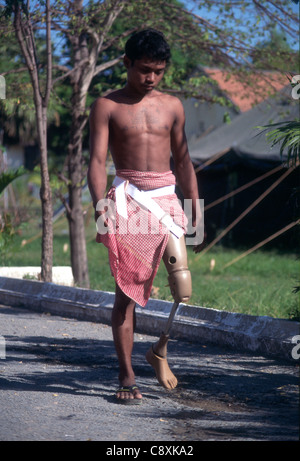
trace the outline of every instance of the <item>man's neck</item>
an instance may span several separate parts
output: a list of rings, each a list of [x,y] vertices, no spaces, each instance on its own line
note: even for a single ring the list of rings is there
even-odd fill
[[[123,95],[128,98],[135,102],[139,102],[145,99],[148,99],[155,96],[157,93],[157,92],[154,88],[152,91],[145,93],[140,93],[137,91],[127,83],[123,89]]]

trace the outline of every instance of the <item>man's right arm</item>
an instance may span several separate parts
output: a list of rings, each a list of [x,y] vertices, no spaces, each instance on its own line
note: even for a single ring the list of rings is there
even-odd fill
[[[99,200],[104,198],[107,184],[106,161],[108,148],[109,128],[109,122],[108,99],[100,98],[95,101],[92,107],[89,120],[90,128],[90,157],[87,177],[94,208],[95,208]]]

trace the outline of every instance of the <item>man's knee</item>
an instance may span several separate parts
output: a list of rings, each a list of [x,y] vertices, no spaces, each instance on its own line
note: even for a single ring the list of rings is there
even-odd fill
[[[123,292],[117,284],[116,285],[115,295],[114,308],[116,310],[121,310],[125,311],[128,309],[134,309],[136,303]]]
[[[179,239],[171,234],[170,234],[167,246],[163,256],[163,260],[169,275],[168,278],[171,293],[176,302],[187,302],[191,296],[192,292],[191,274],[188,268],[187,259],[187,255],[184,236]]]

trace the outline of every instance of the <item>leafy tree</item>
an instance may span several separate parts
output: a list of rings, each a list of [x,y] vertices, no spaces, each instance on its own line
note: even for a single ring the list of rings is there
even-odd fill
[[[297,70],[298,57],[298,53],[294,50],[291,47],[284,32],[275,27],[269,31],[269,38],[259,43],[254,51],[253,50],[252,56],[254,67],[258,69],[267,69],[285,72],[289,67],[292,61],[295,68],[291,70]]]
[[[188,77],[197,62],[216,64],[237,71],[242,65],[251,66],[251,53],[256,48],[250,38],[263,36],[270,23],[278,23],[285,33],[291,35],[297,34],[297,17],[291,13],[289,0],[279,0],[275,2],[268,0],[240,2],[220,0],[199,0],[193,3],[198,6],[200,12],[188,10],[178,1],[147,0],[149,1],[103,0],[102,2],[77,0],[59,0],[47,1],[47,14],[42,10],[31,9],[27,0],[27,10],[23,1],[6,0],[6,5],[10,7],[13,15],[14,11],[28,11],[24,18],[34,25],[31,30],[37,32],[41,24],[47,23],[47,60],[50,56],[49,26],[55,31],[62,53],[60,63],[53,65],[55,94],[67,108],[70,102],[70,125],[66,163],[66,170],[61,171],[60,176],[68,188],[69,200],[66,209],[69,224],[73,272],[75,280],[79,285],[88,286],[88,277],[81,196],[81,187],[87,173],[82,151],[82,146],[92,97],[124,83],[125,75],[121,63],[125,42],[132,33],[146,27],[153,27],[164,31],[173,51],[174,61],[168,70],[162,88],[176,93],[208,100],[215,100],[209,89],[209,79],[198,74]],[[52,64],[49,59],[47,67],[36,67],[38,76],[45,82]],[[65,95],[58,89],[61,84],[71,89]],[[49,104],[49,90],[54,86],[47,84],[47,102]],[[21,49],[26,39],[19,41]],[[207,13],[202,15],[203,7]],[[42,136],[46,137],[46,130]]]
[[[40,194],[42,206],[42,243],[41,276],[43,281],[52,281],[53,243],[52,218],[53,213],[52,208],[52,194],[49,179],[47,148],[47,112],[52,86],[52,62],[50,0],[46,0],[44,15],[47,64],[45,69],[41,69],[36,51],[35,32],[35,24],[28,8],[29,2],[25,6],[25,2],[18,0],[6,0],[5,17],[10,21],[12,17],[12,23],[21,52],[29,74],[32,87],[35,110],[38,142],[40,153],[41,175],[41,185]]]

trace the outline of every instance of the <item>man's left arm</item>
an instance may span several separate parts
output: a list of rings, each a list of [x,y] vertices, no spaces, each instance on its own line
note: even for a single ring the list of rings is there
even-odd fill
[[[185,131],[185,115],[183,107],[180,101],[174,98],[176,116],[171,131],[171,147],[175,168],[175,174],[180,188],[185,199],[192,199],[192,224],[195,228],[201,217],[201,213],[199,203],[199,197],[197,180],[193,165],[189,154],[187,141]]]

